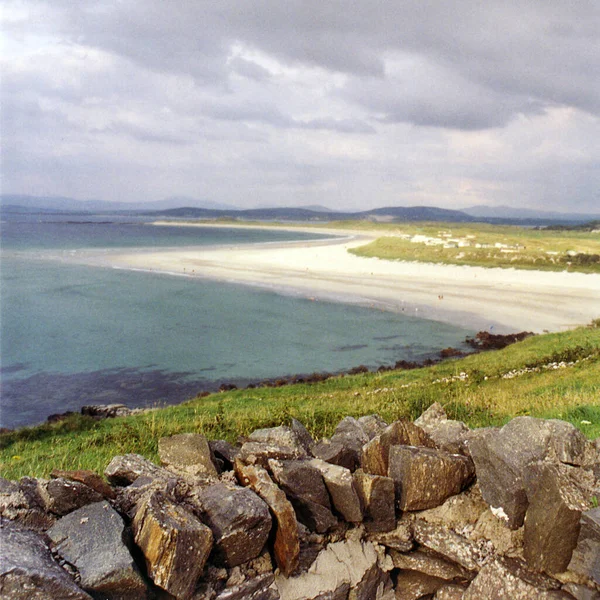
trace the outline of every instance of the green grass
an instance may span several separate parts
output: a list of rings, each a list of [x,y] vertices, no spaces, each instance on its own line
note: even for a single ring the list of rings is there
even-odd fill
[[[351,250],[355,255],[387,259],[476,266],[561,271],[572,271],[588,273],[600,273],[600,234],[583,231],[557,231],[526,229],[513,226],[498,226],[482,224],[471,225],[432,223],[378,226],[375,230],[387,234],[364,246]],[[462,240],[470,244],[466,247],[444,247],[440,245],[428,245],[423,242],[413,242],[400,236],[413,236],[418,235],[442,239],[445,233],[447,238]],[[360,223],[359,228],[366,230],[371,229]],[[498,243],[505,247],[495,247]]]
[[[503,350],[472,355],[461,359],[449,360],[427,368],[408,371],[400,370],[331,378],[319,384],[301,384],[282,387],[239,390],[194,399],[182,404],[131,417],[98,421],[78,415],[60,423],[43,425],[0,435],[0,470],[5,478],[15,479],[25,475],[47,477],[53,468],[84,468],[102,472],[113,456],[130,452],[139,453],[154,461],[158,461],[157,446],[160,437],[183,432],[202,432],[210,439],[223,438],[233,442],[259,427],[287,424],[293,416],[302,421],[315,437],[329,436],[342,417],[377,413],[389,421],[402,417],[413,419],[435,401],[442,402],[451,417],[463,420],[472,427],[503,424],[514,416],[521,415],[564,419],[574,424],[591,438],[600,437],[600,328],[590,326],[562,333],[532,337]],[[511,379],[501,378],[504,373],[525,367],[540,369]],[[577,361],[573,366],[555,370],[541,368],[550,362]],[[460,379],[460,373],[467,373],[467,378]]]

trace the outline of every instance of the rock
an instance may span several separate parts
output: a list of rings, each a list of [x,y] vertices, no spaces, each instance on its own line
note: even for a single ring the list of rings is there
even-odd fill
[[[356,454],[354,450],[338,442],[333,442],[329,440],[323,440],[313,446],[312,453],[314,457],[329,463],[344,467],[352,472],[356,467]]]
[[[0,518],[16,521],[26,528],[39,532],[43,532],[53,525],[56,520],[55,516],[46,512],[46,508],[41,506],[42,500],[30,502],[31,496],[26,494],[20,483],[0,478]],[[37,486],[37,480],[31,480],[35,482],[35,486]]]
[[[377,563],[378,556],[374,546],[370,542],[365,543],[355,540],[348,540],[329,544],[327,548],[322,551],[308,571],[300,576],[287,578],[282,575],[277,575],[274,580],[282,600],[305,600],[337,598],[343,599],[347,598],[349,590],[358,586],[365,576]]]
[[[285,494],[270,478],[267,471],[262,467],[254,465],[243,465],[240,460],[235,462],[235,471],[238,478],[244,485],[248,486],[266,502],[275,518],[275,530],[274,553],[277,564],[283,575],[288,576],[294,571],[298,564],[300,545],[295,513],[291,504],[287,499]]]
[[[549,421],[527,417],[516,417],[497,432],[491,431],[469,439],[468,444],[470,452],[475,464],[477,477],[484,498],[492,508],[497,516],[503,518],[512,530],[522,526],[528,503],[522,480],[525,467],[530,463],[550,458],[571,464],[579,464],[584,460],[587,443],[578,430],[569,424],[558,421]]]
[[[433,600],[462,600],[465,588],[459,585],[453,584],[446,584],[439,588],[433,596]]]
[[[54,469],[51,473],[51,478],[60,478],[72,481],[76,481],[86,485],[107,499],[113,499],[117,496],[112,488],[101,476],[94,472],[89,470],[68,470]]]
[[[395,597],[393,589],[393,585],[389,574],[380,568],[378,564],[375,564],[367,571],[360,582],[349,591],[348,600],[394,600]]]
[[[123,404],[113,403],[115,404],[99,405],[86,405],[81,407],[81,414],[85,416],[89,416],[102,419],[105,418],[111,418],[128,416],[137,411],[128,408]]]
[[[123,542],[125,524],[117,512],[113,510],[106,500],[77,509],[59,520],[47,533],[60,557],[76,568],[80,576],[80,586],[94,595],[113,600],[141,599],[146,597],[147,589],[128,549]]]
[[[495,516],[489,508],[481,514],[469,538],[474,541],[491,542],[496,553],[500,555],[518,558],[523,558],[523,546],[524,528],[522,527],[516,530],[511,530],[506,527],[504,521]]]
[[[384,476],[388,476],[388,463],[390,447],[397,445],[424,446],[423,447],[435,448],[435,444],[426,432],[409,421],[395,421],[363,446],[361,460],[361,468],[367,473]]]
[[[175,471],[185,473],[194,476],[205,476],[217,478],[218,474],[211,456],[211,451],[205,436],[195,433],[185,433],[159,439],[158,451],[162,465]]]
[[[297,434],[292,428],[285,426],[275,427],[255,430],[248,437],[248,441],[261,443],[269,445],[291,448],[297,454],[296,458],[302,458],[307,456],[307,452],[301,442]]]
[[[467,582],[473,579],[474,574],[458,564],[448,561],[434,554],[419,550],[408,553],[402,553],[392,550],[390,553],[393,562],[394,568],[405,570],[417,571],[424,574],[447,581],[451,581],[455,580],[460,581]]]
[[[0,563],[0,595],[8,600],[92,600],[90,596],[77,586],[68,574],[53,559],[49,549],[39,535],[11,521],[1,521],[0,526],[0,547],[2,551],[2,559]]]
[[[47,482],[45,486],[45,491],[49,500],[48,505],[49,510],[55,514],[60,516],[65,515],[73,511],[86,505],[102,501],[104,498],[101,494],[84,484],[77,481],[72,481],[62,478],[56,478]]]
[[[360,423],[354,417],[346,417],[338,424],[331,438],[331,442],[339,445],[343,447],[348,456],[351,456],[351,463],[350,470],[354,471],[359,464],[363,445],[371,439]]]
[[[135,542],[143,552],[148,572],[155,584],[177,598],[186,599],[191,597],[212,547],[212,532],[192,514],[170,501],[161,492],[155,492],[148,497],[139,508],[132,523]]]
[[[486,558],[486,553],[474,543],[454,532],[446,529],[442,526],[429,524],[423,521],[416,520],[413,525],[413,534],[416,541],[423,546],[441,555],[452,562],[457,563],[470,571],[478,571],[484,563]]]
[[[589,491],[583,489],[581,469],[560,464],[554,464],[547,462],[536,462],[527,466],[524,476],[524,484],[529,502],[525,518],[524,535],[524,557],[531,568],[549,573],[560,573],[566,570],[577,542],[581,513],[591,507],[590,501],[591,495]]]
[[[563,586],[563,590],[568,593],[572,596],[577,600],[600,600],[600,592],[585,586],[572,583],[569,583]]]
[[[125,486],[129,485],[142,475],[155,478],[169,479],[173,475],[167,470],[159,467],[140,455],[136,454],[128,454],[114,457],[106,468],[104,474],[110,483],[117,486]]]
[[[573,552],[571,561],[568,568],[576,573],[592,580],[596,585],[600,585],[600,508],[594,508],[582,513],[580,521],[580,529],[576,547]]]
[[[467,441],[471,433],[468,427],[462,421],[452,420],[448,419],[446,412],[440,404],[436,402],[429,407],[415,422],[415,425],[419,426],[429,434],[439,449],[452,453],[468,454]]]
[[[490,512],[488,505],[483,500],[478,485],[474,484],[469,489],[458,495],[450,497],[440,506],[430,509],[422,511],[418,515],[420,519],[432,524],[444,525],[447,528],[459,531],[476,525],[481,516],[486,511]]]
[[[379,415],[374,414],[363,416],[357,419],[359,424],[370,440],[383,431],[388,425]]]
[[[415,571],[406,571],[399,573],[396,582],[395,600],[417,600],[424,597],[428,597],[433,594],[447,582],[441,579]]]
[[[364,511],[364,523],[367,530],[373,532],[392,531],[396,526],[395,503],[395,487],[394,482],[391,478],[365,473],[360,469],[353,474],[354,484]]]
[[[552,589],[553,585],[550,581],[537,578],[519,567],[517,563],[508,561],[508,559],[496,559],[485,565],[473,581],[463,596],[463,600],[505,600],[509,598],[513,600],[567,600],[571,597],[564,592],[560,591],[557,584],[556,589]]]
[[[190,500],[202,521],[208,525],[213,533],[217,560],[229,567],[234,567],[257,557],[266,543],[272,524],[268,506],[265,502],[249,489],[222,483],[218,483],[198,490],[194,499]]]
[[[272,588],[274,577],[272,573],[260,575],[249,580],[246,580],[237,585],[227,587],[216,596],[215,600],[279,600],[279,595],[276,590]]]
[[[247,464],[259,464],[267,469],[269,459],[286,460],[293,460],[302,459],[307,457],[306,451],[301,446],[295,447],[264,442],[248,441],[242,445],[240,452],[237,458]]]
[[[398,506],[401,510],[421,510],[435,507],[441,504],[449,497],[459,493],[471,480],[474,474],[474,469],[471,460],[466,457],[428,448],[409,446],[391,446],[389,453],[389,476],[395,481]]]
[[[315,467],[322,475],[331,498],[334,509],[341,514],[346,521],[353,523],[357,523],[362,521],[362,509],[359,498],[354,485],[352,474],[348,469],[315,458],[309,461],[309,464]]]
[[[448,416],[442,405],[438,402],[435,402],[427,408],[413,423],[418,426],[427,431],[434,428],[438,423],[448,420]]]
[[[314,445],[315,441],[309,432],[306,428],[301,422],[294,418],[292,418],[291,423],[291,431],[295,434],[296,438],[300,443],[307,453],[307,454],[311,454],[311,449]]]
[[[240,449],[237,447],[224,440],[217,440],[213,441],[209,441],[209,446],[212,452],[217,459],[223,461],[224,469],[229,470],[233,469],[233,465],[235,458],[239,455]]]
[[[412,549],[414,544],[413,541],[414,538],[411,524],[406,521],[399,521],[396,528],[393,530],[388,532],[371,534],[368,537],[369,540],[377,544],[402,552],[408,552]]]
[[[299,520],[310,529],[319,533],[323,533],[337,525],[337,520],[332,513],[329,495],[322,476],[319,470],[312,466],[306,461],[281,461],[269,460],[269,467],[276,481],[286,494],[294,507]]]

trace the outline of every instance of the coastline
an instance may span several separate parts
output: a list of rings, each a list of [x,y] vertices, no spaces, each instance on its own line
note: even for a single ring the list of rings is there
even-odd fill
[[[288,229],[330,234],[336,237],[311,241],[280,242],[235,246],[153,249],[108,252],[101,255],[90,253],[77,259],[102,266],[224,281],[267,289],[280,293],[305,296],[311,299],[356,303],[482,330],[504,333],[526,330],[537,333],[559,331],[588,323],[600,314],[600,275],[562,272],[531,271],[384,260],[351,255],[348,250],[378,236],[371,232],[304,227],[288,227]],[[280,230],[287,226],[188,223],[184,222],[156,222],[161,225],[203,227],[248,227],[268,229],[275,227]]]

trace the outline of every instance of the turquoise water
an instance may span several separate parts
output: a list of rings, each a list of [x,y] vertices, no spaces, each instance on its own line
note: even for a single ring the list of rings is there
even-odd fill
[[[165,275],[66,264],[42,258],[45,250],[60,249],[195,245],[236,244],[306,238],[303,234],[241,230],[152,227],[140,224],[105,223],[4,223],[2,230],[1,362],[2,374],[1,424],[7,428],[40,422],[50,414],[79,409],[83,404],[121,402],[133,407],[182,401],[205,389],[216,389],[223,381],[243,384],[286,375],[344,371],[362,363],[373,368],[401,360],[418,360],[437,355],[441,347],[458,347],[471,330],[355,305],[313,301],[230,284]]]

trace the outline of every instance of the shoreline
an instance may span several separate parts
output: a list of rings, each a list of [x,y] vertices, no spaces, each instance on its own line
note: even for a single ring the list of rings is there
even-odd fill
[[[314,300],[354,303],[482,330],[504,333],[528,330],[536,333],[560,331],[587,324],[600,315],[600,275],[592,274],[475,267],[388,260],[355,256],[347,251],[379,236],[375,233],[351,230],[260,225],[173,222],[156,221],[150,225],[189,227],[224,227],[303,230],[308,232],[331,234],[335,237],[315,240],[220,246],[126,250],[121,249],[102,253],[91,251],[66,259],[93,265],[242,284],[283,294],[305,297]]]

